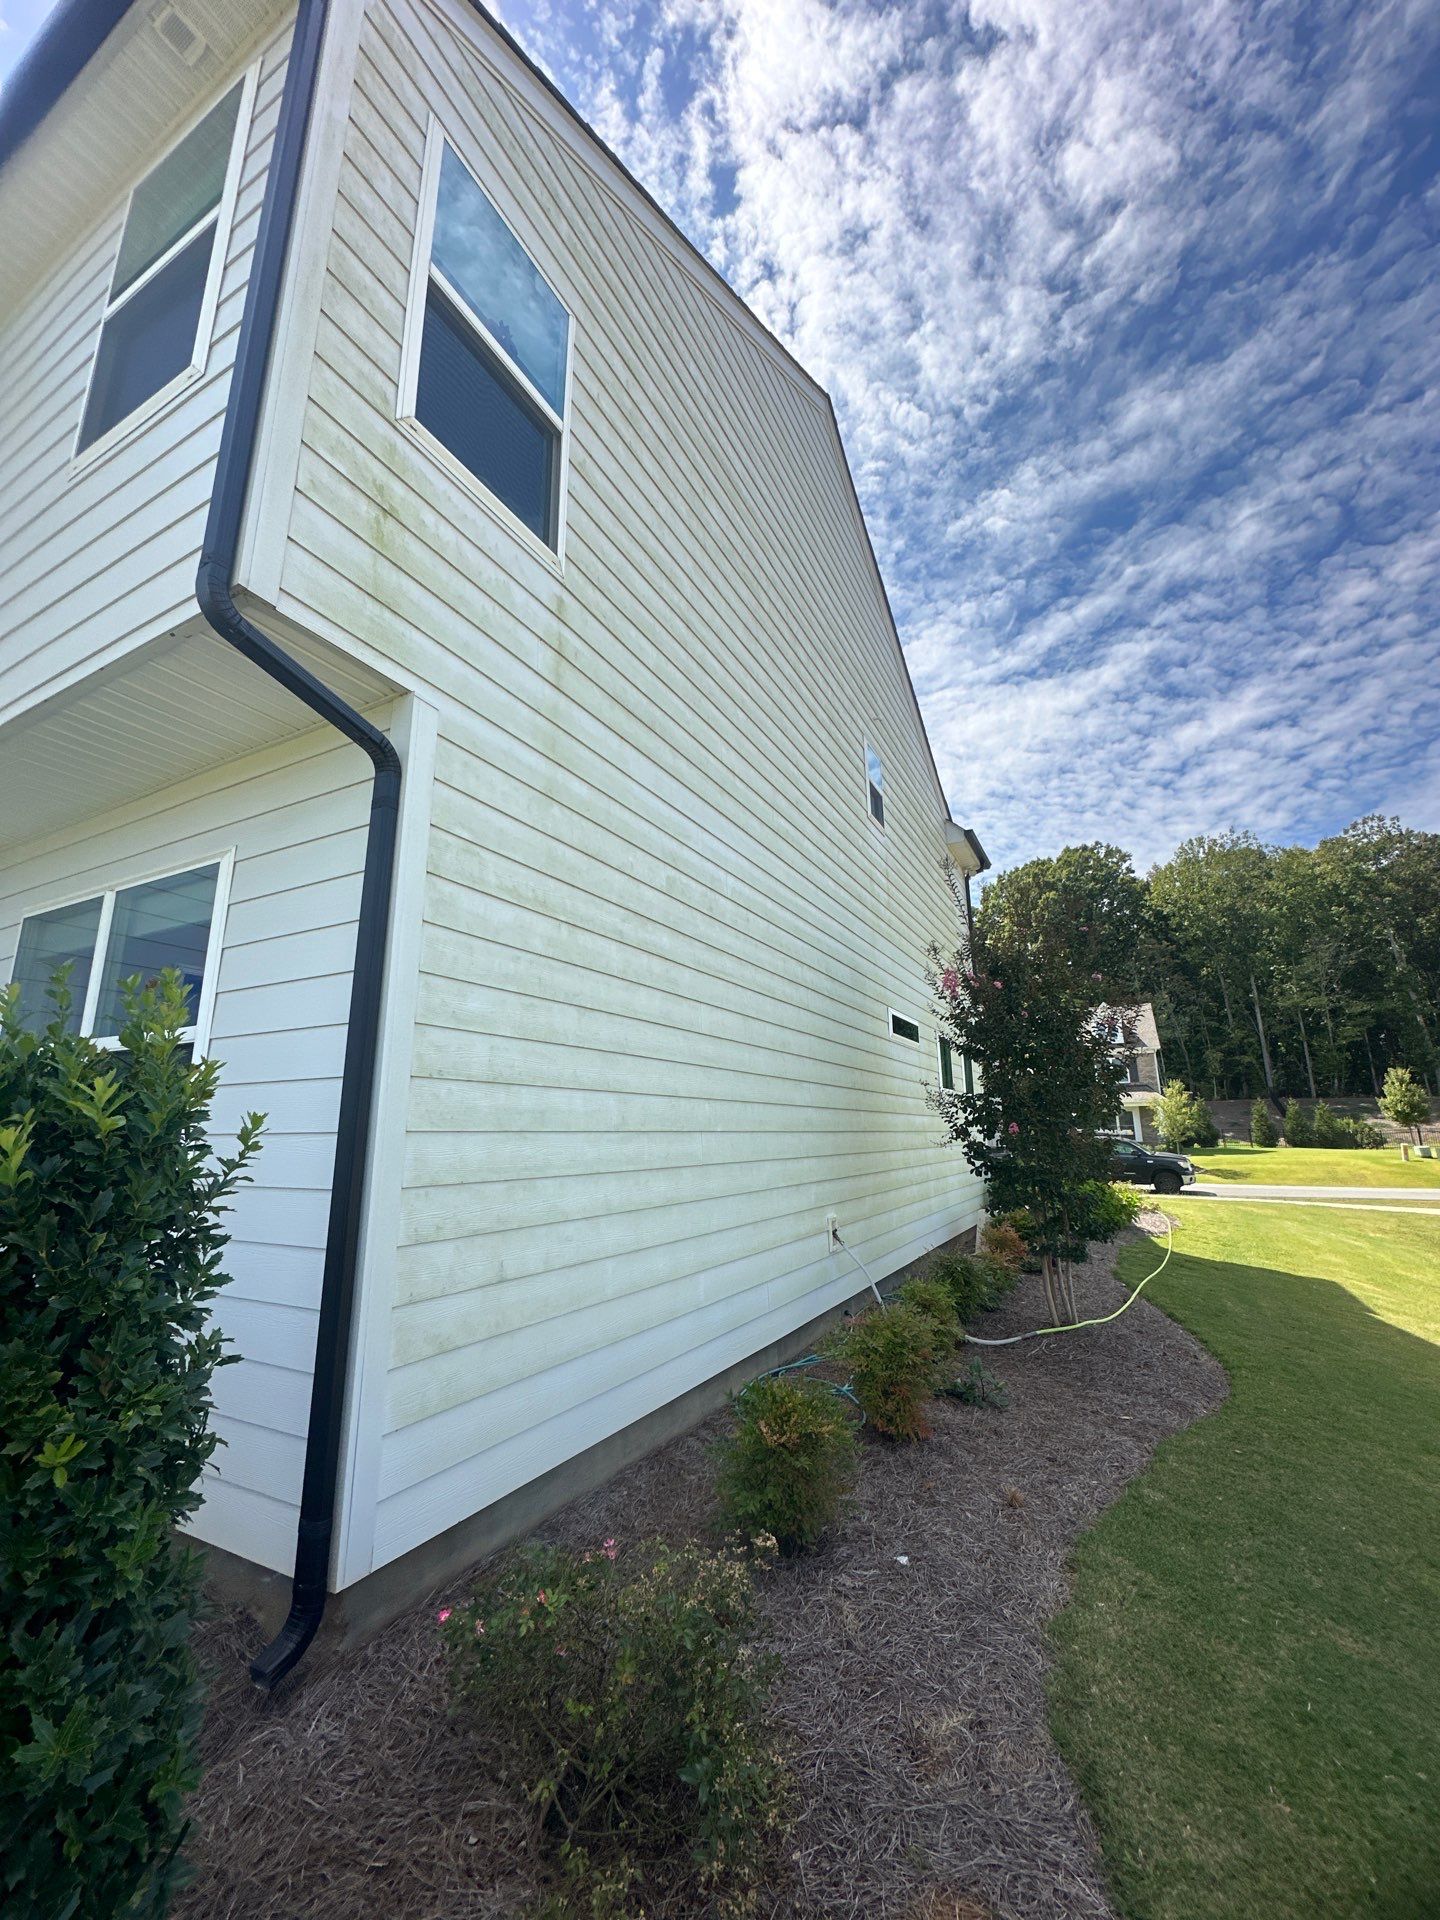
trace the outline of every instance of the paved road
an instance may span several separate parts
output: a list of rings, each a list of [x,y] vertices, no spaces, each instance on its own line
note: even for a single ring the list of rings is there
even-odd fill
[[[1256,1183],[1234,1184],[1201,1180],[1183,1190],[1187,1193],[1206,1197],[1231,1199],[1310,1200],[1336,1200],[1369,1199],[1377,1202],[1403,1200],[1431,1201],[1440,1207],[1440,1186],[1416,1187],[1307,1186]]]
[[[1223,1185],[1218,1183],[1198,1182],[1183,1189],[1184,1194],[1210,1199],[1250,1201],[1325,1207],[1371,1212],[1379,1211],[1440,1216],[1440,1188],[1376,1188],[1267,1185],[1263,1184]],[[1428,1207],[1415,1203],[1433,1202]]]

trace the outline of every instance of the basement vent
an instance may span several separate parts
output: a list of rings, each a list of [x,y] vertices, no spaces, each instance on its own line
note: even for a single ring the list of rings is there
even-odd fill
[[[152,25],[171,50],[187,65],[194,66],[208,49],[202,36],[173,5],[166,4],[152,15]]]

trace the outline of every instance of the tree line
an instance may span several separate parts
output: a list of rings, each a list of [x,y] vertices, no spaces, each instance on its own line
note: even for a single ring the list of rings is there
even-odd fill
[[[1063,915],[1082,947],[1089,927],[1123,931],[1131,962],[1123,969],[1135,997],[1153,1001],[1169,1071],[1209,1098],[1379,1096],[1388,1067],[1406,1065],[1434,1091],[1440,1091],[1440,835],[1403,827],[1398,819],[1369,815],[1313,847],[1269,845],[1244,832],[1192,837],[1142,878],[1124,849],[1093,843],[1003,873],[984,892],[976,913],[993,928],[1035,916]]]

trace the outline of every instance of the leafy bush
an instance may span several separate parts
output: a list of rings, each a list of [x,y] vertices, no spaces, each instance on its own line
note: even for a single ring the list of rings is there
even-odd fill
[[[829,1353],[849,1371],[851,1388],[869,1423],[879,1432],[897,1440],[911,1441],[927,1438],[931,1432],[925,1405],[937,1389],[942,1362],[953,1349],[953,1339],[947,1344],[930,1315],[911,1305],[901,1303],[873,1310],[844,1324],[829,1344]]]
[[[1088,1201],[1093,1221],[1092,1238],[1107,1241],[1134,1224],[1146,1203],[1144,1197],[1131,1185],[1121,1182],[1096,1182],[1088,1192]]]
[[[1262,1097],[1255,1100],[1252,1105],[1250,1120],[1250,1139],[1253,1146],[1272,1149],[1279,1144],[1279,1135],[1268,1101]]]
[[[1349,1136],[1349,1143],[1357,1148],[1373,1150],[1384,1147],[1386,1143],[1382,1130],[1355,1116],[1340,1116],[1338,1123]]]
[[[1026,1253],[1026,1244],[1021,1234],[1005,1221],[995,1220],[987,1223],[980,1236],[980,1248],[990,1258],[1017,1275],[1021,1271]]]
[[[812,1547],[832,1523],[853,1476],[855,1430],[840,1400],[818,1383],[789,1373],[758,1378],[734,1402],[735,1429],[718,1447],[717,1489],[725,1525],[749,1535],[773,1534],[782,1552],[791,1553]]]
[[[1191,1146],[1210,1147],[1215,1145],[1219,1137],[1207,1103],[1177,1080],[1172,1080],[1152,1109],[1153,1121],[1162,1145],[1170,1151],[1180,1151]]]
[[[993,1309],[1016,1280],[1013,1273],[985,1255],[952,1254],[944,1256],[932,1265],[930,1277],[945,1287],[950,1296],[962,1327],[970,1325],[981,1312]]]
[[[501,1744],[500,1770],[524,1790],[566,1883],[559,1910],[616,1920],[643,1910],[643,1876],[685,1853],[694,1859],[702,1887],[734,1911],[756,1890],[773,1839],[784,1825],[784,1769],[765,1711],[775,1663],[756,1651],[752,1568],[743,1553],[647,1543],[619,1555],[612,1540],[590,1554],[537,1545],[514,1554],[468,1606],[442,1610],[453,1694]]]
[[[949,1358],[943,1351],[947,1343],[951,1352],[958,1341],[961,1330],[953,1297],[943,1282],[933,1276],[912,1278],[899,1289],[896,1298],[900,1303],[915,1309],[931,1321],[936,1331],[937,1345],[942,1351],[942,1357]]]
[[[161,1912],[176,1875],[185,1797],[199,1779],[194,1749],[203,1696],[187,1639],[199,1592],[199,1556],[174,1540],[174,1526],[199,1504],[198,1478],[217,1441],[208,1429],[211,1374],[223,1355],[206,1310],[221,1285],[222,1207],[242,1180],[259,1138],[259,1117],[246,1120],[235,1157],[214,1160],[203,1129],[219,1070],[214,1063],[189,1064],[177,1035],[190,1016],[179,977],[168,973],[157,989],[130,995],[119,1054],[64,1030],[69,993],[59,991],[57,1020],[39,1036],[21,1029],[15,988],[0,995],[0,1504],[6,1522],[0,1587],[6,1630],[0,1722],[0,1905],[7,1915],[93,1920]]]
[[[1316,1101],[1311,1118],[1315,1146],[1327,1148],[1351,1148],[1354,1144],[1353,1138],[1343,1120],[1337,1116],[1324,1100]]]
[[[1292,1098],[1286,1104],[1284,1112],[1283,1129],[1286,1142],[1290,1147],[1310,1147],[1315,1145],[1314,1129],[1310,1118],[1299,1101]]]

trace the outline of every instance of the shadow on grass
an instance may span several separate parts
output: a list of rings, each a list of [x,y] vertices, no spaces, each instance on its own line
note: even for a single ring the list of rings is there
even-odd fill
[[[1231,1373],[1232,1395],[1212,1417],[1161,1446],[1152,1465],[1078,1547],[1072,1602],[1056,1622],[1052,1709],[1056,1734],[1095,1814],[1121,1912],[1156,1920],[1365,1915],[1407,1920],[1440,1913],[1440,1496],[1440,1347],[1382,1317],[1337,1279],[1179,1252],[1151,1297],[1205,1342]],[[1368,1233],[1292,1234],[1295,1254],[1367,1267],[1354,1284],[1398,1313],[1418,1311],[1438,1237],[1406,1222],[1397,1248]],[[1234,1223],[1208,1223],[1192,1237],[1243,1245]],[[1278,1228],[1249,1242],[1279,1252]]]

